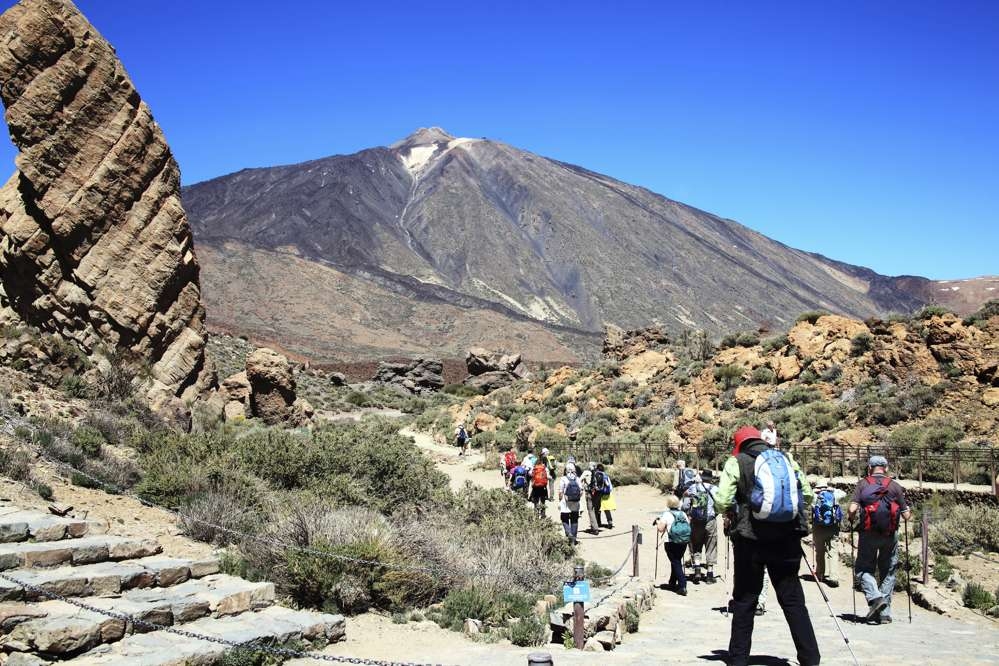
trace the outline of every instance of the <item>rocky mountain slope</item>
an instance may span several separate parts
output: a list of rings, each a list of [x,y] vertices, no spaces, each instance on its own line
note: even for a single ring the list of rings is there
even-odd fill
[[[787,326],[801,311],[820,309],[860,317],[893,311],[910,312],[927,301],[906,282],[787,247],[741,225],[602,175],[490,140],[457,138],[433,127],[421,130],[394,145],[287,166],[246,170],[185,188],[184,199],[205,265],[205,287],[212,324],[262,337],[291,339],[295,351],[315,357],[409,351],[462,352],[469,342],[489,347],[511,347],[520,333],[541,348],[522,347],[530,359],[549,355],[553,337],[572,349],[578,345],[566,335],[583,335],[591,351],[605,322],[631,328],[658,322],[674,332],[689,326],[719,333],[746,328]]]
[[[761,340],[754,332],[730,336],[716,349],[691,336],[672,337],[660,328],[627,333],[613,331],[605,343],[605,363],[591,368],[563,368],[516,387],[473,398],[437,420],[446,431],[453,422],[469,422],[488,443],[543,442],[553,448],[580,451],[578,444],[603,441],[699,448],[706,459],[727,455],[730,434],[742,423],[761,425],[772,418],[787,445],[841,442],[846,445],[889,444],[904,452],[922,446],[941,453],[952,447],[999,447],[999,301],[995,301],[967,321],[928,310],[918,317],[860,321],[835,315],[805,316],[785,334]],[[987,466],[965,470],[964,478],[988,484],[990,471]],[[954,467],[949,461],[934,471],[948,481]]]
[[[59,0],[24,0],[0,15],[0,91],[11,136],[18,149],[17,170],[0,192],[0,321],[10,327],[31,326],[92,356],[101,349],[121,352],[120,362],[148,368],[149,397],[154,404],[184,408],[179,398],[193,399],[215,380],[205,361],[204,309],[201,302],[198,265],[179,191],[179,170],[160,129],[110,46],[69,1]]]

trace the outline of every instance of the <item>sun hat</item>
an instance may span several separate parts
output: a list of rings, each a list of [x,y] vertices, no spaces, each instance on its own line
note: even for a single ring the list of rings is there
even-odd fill
[[[875,467],[888,467],[888,462],[885,456],[879,455],[874,455],[869,458],[868,466],[872,468]]]

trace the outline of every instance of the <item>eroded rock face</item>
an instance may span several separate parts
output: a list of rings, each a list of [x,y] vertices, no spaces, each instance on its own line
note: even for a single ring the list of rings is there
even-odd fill
[[[498,352],[493,352],[476,347],[469,350],[466,355],[466,367],[470,376],[463,381],[465,385],[470,386],[487,393],[510,385],[517,379],[526,378],[529,374],[526,366],[523,362],[521,354],[509,354]]]
[[[181,204],[179,170],[160,129],[110,46],[71,3],[64,0],[23,0],[0,16],[0,92],[11,137],[19,150],[17,170],[0,191],[0,320],[26,323],[69,341],[91,356],[101,346],[125,350],[130,360],[150,367],[149,399],[154,406],[176,408],[177,398],[194,399],[214,382],[214,373],[205,360],[205,328],[197,262],[187,218]]]
[[[413,394],[423,394],[438,391],[444,387],[443,372],[443,364],[440,360],[416,359],[408,362],[383,362],[379,364],[374,381],[399,387]]]
[[[287,359],[282,355],[268,348],[262,348],[256,350],[248,356],[246,363],[246,377],[250,386],[249,403],[253,416],[260,418],[270,425],[281,424],[294,420],[296,396],[295,392],[296,386],[291,367]]]

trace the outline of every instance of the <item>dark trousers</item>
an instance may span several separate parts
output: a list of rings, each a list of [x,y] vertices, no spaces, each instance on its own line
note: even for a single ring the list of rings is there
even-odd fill
[[[734,566],[734,584],[732,608],[732,620],[729,653],[729,664],[746,664],[750,655],[756,607],[763,584],[764,568],[769,574],[772,586],[785,617],[797,651],[797,659],[802,666],[812,666],[820,663],[820,655],[798,574],[801,560],[800,539],[792,537],[784,541],[761,543],[752,540],[733,538]]]
[[[683,557],[687,547],[687,543],[678,543],[666,542],[665,547],[666,553],[671,565],[671,573],[669,581],[670,587],[675,585],[677,590],[686,590],[687,584],[683,562]]]
[[[571,511],[569,512],[561,512],[560,516],[564,531],[567,537],[574,541],[577,537],[579,516],[579,511]]]

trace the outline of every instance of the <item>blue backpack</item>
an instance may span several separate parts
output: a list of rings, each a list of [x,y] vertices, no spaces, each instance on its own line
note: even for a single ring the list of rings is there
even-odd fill
[[[754,468],[754,482],[750,500],[750,506],[753,518],[760,521],[775,523],[787,523],[793,521],[804,506],[803,493],[797,473],[793,470],[789,459],[778,449],[767,449],[756,457]]]
[[[511,485],[513,489],[522,489],[526,487],[528,483],[528,471],[522,466],[518,466],[513,470],[512,477],[512,481]]]
[[[833,490],[824,490],[819,492],[813,507],[813,524],[827,526],[840,526],[843,516],[842,509],[836,501]]]

